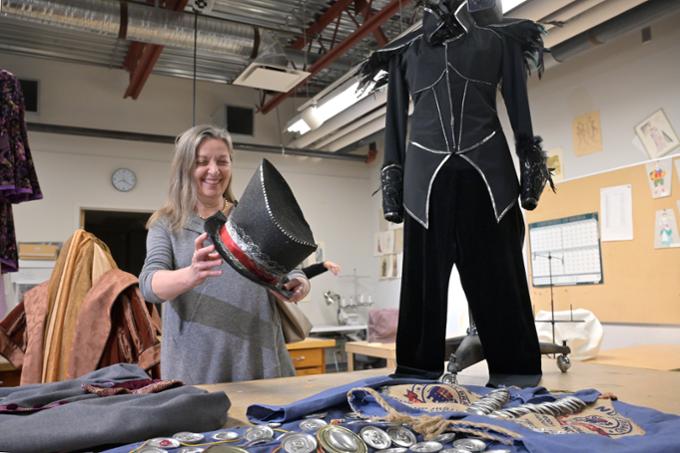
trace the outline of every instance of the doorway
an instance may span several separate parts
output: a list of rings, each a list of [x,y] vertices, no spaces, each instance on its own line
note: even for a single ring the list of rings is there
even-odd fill
[[[108,246],[115,261],[120,269],[138,277],[142,268],[146,253],[146,243],[147,231],[145,225],[152,212],[140,212],[81,209],[81,226],[88,232],[93,234]]]

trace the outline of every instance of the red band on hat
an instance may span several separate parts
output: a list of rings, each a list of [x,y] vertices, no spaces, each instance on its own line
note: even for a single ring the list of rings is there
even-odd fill
[[[220,238],[226,247],[237,260],[241,264],[252,273],[265,282],[271,284],[275,284],[278,280],[259,267],[256,262],[255,262],[242,251],[231,237],[225,225],[223,225],[220,230]]]

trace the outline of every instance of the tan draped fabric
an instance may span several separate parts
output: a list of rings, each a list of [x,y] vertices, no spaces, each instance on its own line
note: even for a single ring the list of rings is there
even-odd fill
[[[49,281],[27,292],[22,303],[13,309],[0,324],[0,354],[8,358],[15,367],[22,367],[21,384],[42,383],[74,378],[99,368],[118,362],[136,363],[159,378],[160,346],[160,318],[155,306],[145,303],[139,290],[137,277],[118,269],[106,245],[93,235],[78,229],[63,247]]]
[[[79,228],[69,240],[60,254],[48,286],[48,312],[42,373],[42,382],[52,382],[67,379],[67,368],[73,348],[73,337],[82,302],[96,279],[109,270],[117,268],[106,244],[90,233]],[[96,270],[96,275],[92,272]]]

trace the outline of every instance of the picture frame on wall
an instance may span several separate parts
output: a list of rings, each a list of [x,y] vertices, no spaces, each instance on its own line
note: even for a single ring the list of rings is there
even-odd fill
[[[663,109],[659,109],[635,126],[635,131],[650,158],[654,159],[664,155],[680,145],[680,141]]]

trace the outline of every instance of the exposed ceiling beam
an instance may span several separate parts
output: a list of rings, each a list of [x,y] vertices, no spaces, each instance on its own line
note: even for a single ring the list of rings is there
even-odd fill
[[[366,19],[362,25],[344,40],[332,48],[307,69],[311,75],[301,82],[288,92],[279,94],[271,99],[261,107],[260,111],[266,114],[278,105],[285,99],[298,87],[302,85],[312,77],[346,52],[354,45],[361,40],[368,34],[378,29],[382,24],[388,20],[404,6],[408,4],[411,0],[392,0],[388,5],[378,12]]]
[[[137,99],[163,50],[164,46],[133,41],[129,45],[127,54],[124,61],[124,67],[130,72],[129,83],[123,98],[128,98]],[[165,7],[175,11],[183,11],[189,0],[165,0]],[[153,0],[147,0],[147,3],[153,3]]]
[[[353,0],[337,0],[313,23],[306,29],[304,33],[291,44],[291,47],[297,49],[301,49],[316,36],[323,31],[326,27],[340,16],[345,9],[355,1]]]

